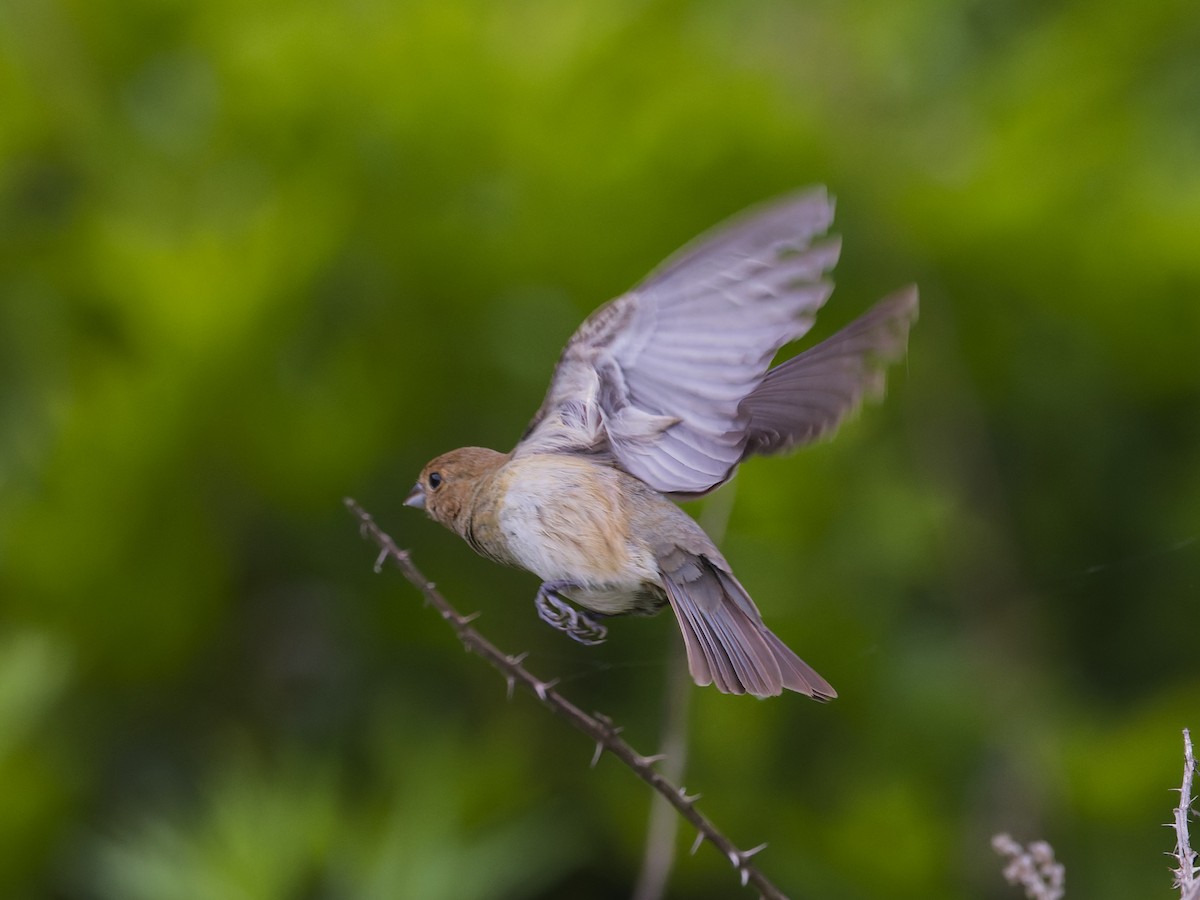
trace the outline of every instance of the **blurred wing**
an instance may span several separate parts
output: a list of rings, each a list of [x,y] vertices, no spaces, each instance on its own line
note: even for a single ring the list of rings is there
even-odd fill
[[[777,350],[806,333],[833,288],[823,277],[836,263],[840,247],[835,239],[812,243],[831,226],[834,205],[823,188],[814,188],[743,214],[680,250],[633,290],[598,309],[584,322],[563,351],[546,397],[515,453],[573,450],[605,454],[658,491],[700,495],[726,480],[744,455],[749,414],[739,406],[760,384]]]
[[[814,347],[771,369],[756,389],[742,402],[741,411],[748,415],[747,438],[744,455],[781,453],[814,441],[832,432],[845,418],[858,409],[864,399],[879,397],[885,386],[884,367],[904,356],[910,327],[918,315],[918,292],[913,285],[884,299],[852,323]]]

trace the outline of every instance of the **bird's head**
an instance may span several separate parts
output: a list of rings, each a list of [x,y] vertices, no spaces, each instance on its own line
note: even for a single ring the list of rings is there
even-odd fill
[[[424,509],[432,519],[461,534],[472,505],[475,492],[482,480],[497,470],[509,458],[508,454],[485,448],[467,447],[454,450],[437,457],[424,466],[416,483],[404,502],[406,506]]]

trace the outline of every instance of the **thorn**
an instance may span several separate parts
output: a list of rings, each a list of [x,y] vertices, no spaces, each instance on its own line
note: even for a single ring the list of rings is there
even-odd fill
[[[621,734],[623,730],[623,726],[616,726],[610,717],[598,711],[594,711],[593,716],[599,723],[606,727],[612,736],[616,736]]]
[[[515,655],[510,655],[506,657],[507,661],[514,666],[520,666],[529,655],[528,651]]]
[[[515,683],[515,677],[509,673],[505,678],[507,686],[507,699],[510,703],[514,697]]]
[[[596,742],[595,750],[591,759],[590,768],[595,768],[603,753],[605,748],[601,741]]]
[[[702,795],[698,793],[691,795],[687,794],[685,787],[681,786],[677,792],[681,800],[688,805],[694,804]]]
[[[388,557],[388,551],[385,549],[380,551],[375,561],[373,569],[376,574],[380,573]]]
[[[547,682],[543,682],[539,681],[535,683],[534,689],[541,701],[547,702],[548,692],[554,688],[560,682],[557,678]]]
[[[744,867],[739,868],[740,876],[740,881],[742,886],[744,887],[748,884],[749,878],[749,870]]]
[[[763,842],[755,847],[749,849],[741,852],[742,861],[748,860],[768,847],[767,842]]]
[[[639,761],[644,767],[649,767],[667,758],[666,754],[657,754],[650,756],[643,756],[639,757]]]
[[[467,625],[479,618],[481,615],[481,611],[478,611],[459,617],[458,621],[460,625]]]
[[[690,855],[694,856],[703,842],[706,836],[703,832],[698,832],[690,850]]]

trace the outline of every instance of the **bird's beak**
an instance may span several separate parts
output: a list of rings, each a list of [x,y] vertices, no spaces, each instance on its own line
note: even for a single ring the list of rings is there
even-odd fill
[[[423,486],[418,482],[413,488],[406,498],[403,505],[410,507],[421,509],[425,508],[426,495]]]

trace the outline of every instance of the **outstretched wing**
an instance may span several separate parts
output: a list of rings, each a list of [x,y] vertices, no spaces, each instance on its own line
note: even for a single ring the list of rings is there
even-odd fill
[[[741,404],[741,412],[748,416],[744,455],[781,453],[827,436],[866,399],[881,396],[885,385],[884,366],[901,358],[906,348],[908,332],[918,313],[918,292],[913,285],[883,299],[863,315],[827,339],[768,371],[761,383]]]
[[[773,357],[781,347],[805,334],[833,288],[824,276],[836,263],[841,245],[835,238],[820,240],[833,220],[833,203],[823,188],[814,188],[746,212],[680,250],[631,291],[600,308],[585,321],[563,351],[544,402],[514,452],[583,451],[604,454],[660,492],[699,495],[726,481],[746,452],[751,414],[741,404],[763,381]]]

